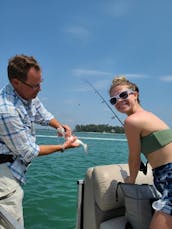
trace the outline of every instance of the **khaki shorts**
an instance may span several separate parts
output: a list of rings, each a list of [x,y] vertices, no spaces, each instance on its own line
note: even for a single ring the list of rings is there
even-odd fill
[[[23,215],[23,209],[22,205],[23,195],[23,190],[20,185],[12,174],[7,165],[4,163],[5,164],[0,164],[0,207],[4,209],[9,215],[10,213],[10,217],[16,221],[24,228]],[[6,228],[2,226],[3,224],[2,219],[0,219],[0,228]]]

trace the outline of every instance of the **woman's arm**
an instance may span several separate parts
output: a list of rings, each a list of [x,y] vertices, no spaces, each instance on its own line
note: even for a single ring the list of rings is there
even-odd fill
[[[140,168],[140,129],[137,124],[137,121],[135,124],[134,120],[131,119],[133,118],[127,118],[124,126],[126,135],[128,142],[129,154],[128,158],[129,172],[129,176],[125,181],[125,182],[130,183],[135,183],[136,178],[138,174],[138,172]]]

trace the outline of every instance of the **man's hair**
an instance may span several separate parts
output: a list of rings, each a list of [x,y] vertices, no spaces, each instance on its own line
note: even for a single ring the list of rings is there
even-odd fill
[[[8,75],[9,81],[10,81],[15,78],[21,80],[25,81],[27,80],[27,76],[28,72],[32,67],[35,68],[38,72],[40,69],[40,67],[38,63],[33,56],[19,55],[17,55],[9,59],[8,68]]]

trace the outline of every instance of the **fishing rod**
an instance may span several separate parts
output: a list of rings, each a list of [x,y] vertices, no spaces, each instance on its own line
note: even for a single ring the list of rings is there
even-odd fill
[[[110,110],[113,114],[116,119],[124,126],[123,122],[122,122],[111,107],[108,103],[96,88],[87,80],[84,81],[94,90],[94,91],[102,100],[104,104],[105,102],[105,104]]]
[[[102,100],[110,110],[113,114],[116,119],[123,125],[121,126],[124,126],[123,122],[122,122],[111,107],[104,98],[101,94],[93,85],[94,84],[92,84],[87,80],[84,81],[94,90],[94,91]],[[138,169],[144,173],[145,176],[147,173],[147,166],[148,162],[147,161],[145,165],[141,160],[140,165],[140,169]]]

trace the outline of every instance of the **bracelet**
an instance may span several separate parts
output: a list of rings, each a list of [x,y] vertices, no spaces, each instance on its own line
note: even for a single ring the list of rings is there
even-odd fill
[[[60,146],[62,146],[61,152],[63,153],[65,149],[64,146],[64,144]]]

